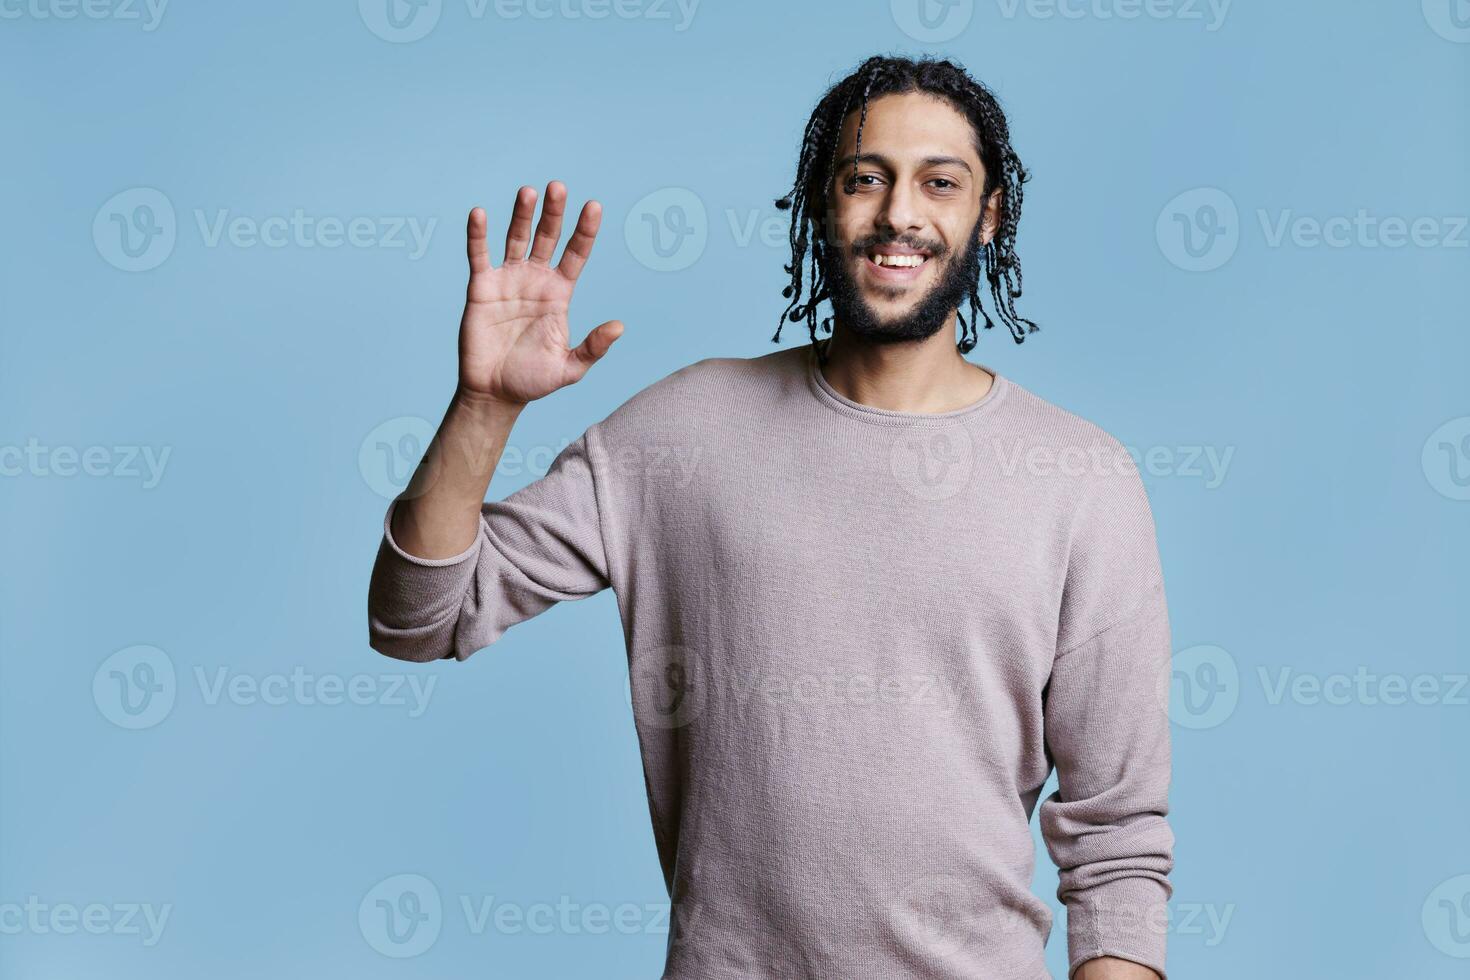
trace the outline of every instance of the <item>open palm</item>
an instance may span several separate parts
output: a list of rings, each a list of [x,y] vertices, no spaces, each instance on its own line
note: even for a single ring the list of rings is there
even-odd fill
[[[522,405],[579,380],[623,332],[622,321],[610,320],[593,329],[578,347],[571,349],[567,315],[575,284],[587,260],[600,225],[601,207],[596,201],[586,202],[558,265],[550,265],[561,234],[566,204],[566,187],[555,180],[548,185],[541,216],[532,236],[532,223],[537,196],[533,187],[519,189],[506,238],[505,262],[498,268],[491,266],[487,238],[487,216],[483,209],[473,208],[468,221],[467,242],[470,276],[459,338],[460,388],[471,395]]]

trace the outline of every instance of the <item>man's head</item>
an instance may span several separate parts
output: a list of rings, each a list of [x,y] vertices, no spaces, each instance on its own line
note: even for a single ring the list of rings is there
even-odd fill
[[[817,105],[806,128],[793,194],[775,202],[779,208],[793,208],[791,282],[782,293],[791,301],[781,321],[806,319],[814,343],[817,329],[816,306],[828,299],[842,327],[876,343],[924,339],[947,325],[967,298],[971,314],[958,347],[963,354],[974,347],[977,311],[993,326],[978,297],[982,261],[997,310],[1019,344],[1037,325],[1015,314],[1013,300],[1021,294],[1020,266],[1013,249],[1023,182],[1029,178],[1010,146],[1007,121],[991,93],[950,61],[877,57],[832,87]],[[810,246],[812,289],[808,302],[801,303],[803,265]]]

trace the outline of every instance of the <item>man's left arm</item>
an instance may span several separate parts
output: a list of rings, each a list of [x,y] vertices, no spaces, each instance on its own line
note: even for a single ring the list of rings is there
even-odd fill
[[[1171,647],[1170,624],[1151,511],[1141,479],[1135,471],[1103,477],[1080,509],[1071,538],[1056,654],[1043,699],[1045,739],[1060,787],[1040,804],[1040,826],[1047,848],[1059,871],[1058,896],[1067,909],[1070,980],[1152,980],[1166,977],[1167,903],[1172,894],[1173,835],[1167,820],[1170,777],[1170,736],[1167,702]]]

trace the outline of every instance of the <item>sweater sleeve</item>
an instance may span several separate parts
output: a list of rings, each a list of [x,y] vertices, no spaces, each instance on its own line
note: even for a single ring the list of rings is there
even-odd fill
[[[480,529],[473,543],[459,555],[445,559],[424,559],[405,552],[392,537],[391,519],[398,500],[389,505],[368,591],[369,644],[377,652],[402,660],[425,662],[452,657],[461,661],[497,640],[509,627],[537,615],[555,603],[590,596],[609,586],[589,440],[595,436],[591,429],[561,451],[545,475],[502,500],[482,504]]]
[[[1170,774],[1170,734],[1166,698],[1172,641],[1153,521],[1142,480],[1133,468],[1102,478],[1081,505],[1073,531],[1063,595],[1056,658],[1043,697],[1046,747],[1058,774],[1059,789],[1041,803],[1040,826],[1047,848],[1059,871],[1058,897],[1067,908],[1069,977],[1087,960],[1108,955],[1144,964],[1165,978],[1166,904],[1172,894],[1173,834],[1167,821]]]

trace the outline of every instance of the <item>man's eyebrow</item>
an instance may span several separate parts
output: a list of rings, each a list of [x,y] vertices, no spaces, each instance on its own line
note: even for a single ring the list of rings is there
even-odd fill
[[[864,153],[859,156],[850,154],[838,160],[837,167],[842,168],[850,167],[857,163],[871,163],[890,170],[895,169],[892,162],[882,154],[872,153]],[[951,156],[929,156],[920,161],[922,167],[947,166],[958,166],[973,175],[973,171],[967,162],[962,158]]]

